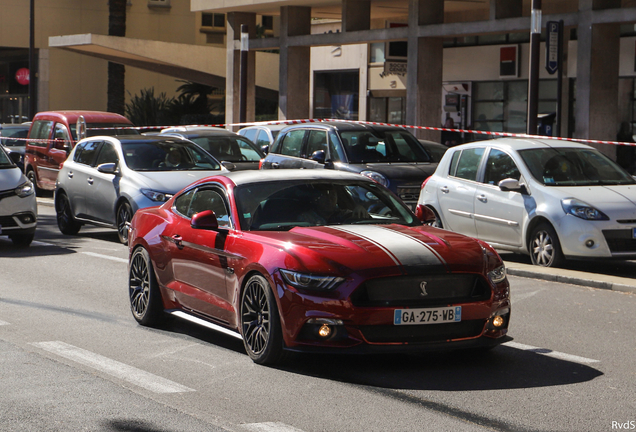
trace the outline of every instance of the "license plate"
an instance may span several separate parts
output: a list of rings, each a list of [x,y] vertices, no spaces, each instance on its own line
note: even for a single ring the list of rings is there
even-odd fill
[[[414,325],[461,322],[461,306],[457,306],[455,307],[430,308],[422,309],[396,309],[394,313],[394,325]]]

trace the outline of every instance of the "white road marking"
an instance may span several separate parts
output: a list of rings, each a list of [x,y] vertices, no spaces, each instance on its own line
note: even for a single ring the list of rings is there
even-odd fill
[[[10,323],[3,321],[0,320],[0,326],[5,325],[10,325]]]
[[[50,243],[43,242],[39,241],[32,241],[31,245],[34,246],[57,246],[57,245]]]
[[[169,393],[190,392],[195,390],[145,371],[71,345],[60,341],[52,341],[48,342],[33,343],[33,345],[42,349],[70,360],[92,368],[150,391],[157,393]]]
[[[513,304],[519,301],[521,301],[531,297],[544,290],[537,290],[535,291],[528,292],[522,293],[512,293],[511,296],[511,301]]]
[[[591,359],[574,355],[563,353],[545,348],[541,348],[514,342],[507,342],[501,345],[504,345],[513,348],[528,351],[563,360],[573,362],[585,364],[594,363],[599,362],[599,360]]]
[[[81,252],[84,254],[91,256],[105,259],[128,264],[128,259],[120,258],[102,254],[91,252]]]
[[[242,427],[254,432],[304,432],[301,430],[293,427],[280,422],[264,422],[266,423],[261,423],[243,424]]]

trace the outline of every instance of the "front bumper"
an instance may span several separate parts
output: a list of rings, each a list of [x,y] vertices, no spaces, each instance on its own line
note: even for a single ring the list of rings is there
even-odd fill
[[[632,259],[636,258],[636,237],[634,231],[636,227],[636,219],[615,220],[603,221],[589,221],[566,215],[556,226],[559,239],[565,257]]]
[[[37,203],[35,194],[22,198],[15,195],[4,197],[0,200],[0,235],[9,235],[14,233],[27,232],[31,232],[35,230],[37,223]]]

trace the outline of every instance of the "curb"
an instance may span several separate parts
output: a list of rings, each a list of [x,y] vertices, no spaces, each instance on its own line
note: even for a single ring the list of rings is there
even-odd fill
[[[37,204],[40,205],[50,207],[54,207],[54,202],[53,198],[48,198],[36,197]]]
[[[578,276],[574,276],[558,275],[517,268],[507,268],[507,274],[517,276],[550,281],[556,282],[565,283],[593,288],[636,294],[636,286],[624,284],[612,281],[605,281]]]

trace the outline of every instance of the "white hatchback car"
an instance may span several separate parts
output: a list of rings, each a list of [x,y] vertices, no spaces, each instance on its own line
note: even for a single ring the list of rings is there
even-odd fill
[[[530,254],[533,264],[549,267],[561,265],[566,258],[599,258],[636,259],[636,179],[610,159],[594,148],[583,144],[549,140],[504,138],[460,145],[449,149],[441,160],[435,173],[423,183],[418,204],[418,213],[425,214],[425,206],[435,213],[434,225],[484,240],[499,249]]]
[[[9,156],[3,146],[0,146],[0,235],[7,235],[16,246],[27,247],[33,240],[37,223],[37,205],[34,186],[24,175],[20,169]]]

